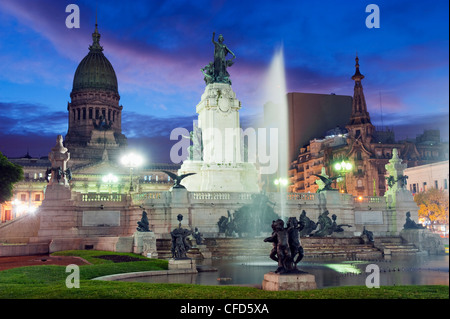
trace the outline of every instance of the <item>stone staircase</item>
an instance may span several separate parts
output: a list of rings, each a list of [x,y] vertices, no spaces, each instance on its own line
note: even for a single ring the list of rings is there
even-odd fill
[[[418,253],[419,249],[416,248],[414,244],[407,243],[400,237],[381,237],[373,239],[375,240],[374,246],[381,251],[386,255],[410,255]]]
[[[356,259],[355,258],[377,259],[382,257],[382,252],[372,244],[364,244],[360,237],[346,238],[333,238],[329,237],[321,238],[311,238],[301,238],[301,242],[307,257],[317,257],[332,258],[339,257]],[[263,238],[206,238],[205,243],[213,258],[234,258],[254,256],[269,256],[270,252],[273,247],[272,243],[267,243],[263,242]],[[157,248],[159,258],[167,259],[171,257],[171,239],[157,239]]]
[[[382,257],[382,252],[372,244],[365,244],[360,237],[344,238],[336,238],[330,237],[320,238],[308,237],[301,239],[303,247],[305,252],[305,256],[311,257],[334,258],[366,259],[378,259]]]

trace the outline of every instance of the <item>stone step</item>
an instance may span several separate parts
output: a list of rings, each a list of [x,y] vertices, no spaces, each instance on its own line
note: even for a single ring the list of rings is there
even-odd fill
[[[401,244],[404,242],[402,238],[400,237],[377,237],[379,238],[374,238],[375,242],[383,244],[391,243],[394,244]]]
[[[304,238],[307,240],[302,240],[302,245],[307,256],[316,257],[323,256],[330,257],[381,258],[382,253],[379,249],[375,248],[370,244],[363,244],[359,238]],[[206,238],[205,242],[213,257],[226,257],[249,256],[268,256],[273,247],[271,244],[263,242],[263,238],[242,239],[244,238]],[[171,241],[168,239],[157,239],[157,247],[160,258],[171,258]]]

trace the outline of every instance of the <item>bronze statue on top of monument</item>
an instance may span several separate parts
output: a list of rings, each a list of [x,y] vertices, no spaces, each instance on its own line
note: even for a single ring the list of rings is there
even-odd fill
[[[213,32],[212,41],[214,45],[214,61],[209,63],[208,65],[201,69],[201,70],[205,77],[204,78],[206,84],[215,83],[222,83],[231,84],[230,75],[227,70],[227,68],[233,65],[236,57],[234,53],[223,43],[224,39],[222,34],[220,34],[217,41],[215,41],[215,32]],[[234,58],[226,60],[226,56],[229,52]]]

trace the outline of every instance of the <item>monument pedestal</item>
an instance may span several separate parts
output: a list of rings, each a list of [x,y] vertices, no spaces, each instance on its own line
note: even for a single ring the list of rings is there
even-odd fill
[[[134,236],[133,245],[133,252],[136,254],[141,254],[145,256],[149,256],[151,258],[157,258],[158,256],[156,245],[156,238],[154,233],[152,232],[140,232],[138,231],[134,233],[133,238]]]
[[[400,233],[401,238],[407,241],[406,242],[414,244],[419,251],[423,253],[425,252],[429,255],[436,255],[445,254],[445,248],[442,240],[438,234],[433,233],[428,229],[403,229]]]
[[[168,269],[171,270],[184,270],[196,273],[197,272],[196,265],[195,261],[189,258],[183,259],[176,259],[170,258],[169,261]]]
[[[262,283],[262,289],[270,291],[280,291],[284,290],[295,291],[303,291],[307,290],[318,289],[315,281],[315,276],[311,274],[305,272],[301,272],[293,274],[279,274],[272,272],[270,272],[264,275],[264,279]]]
[[[183,185],[191,192],[259,192],[258,179],[258,172],[254,162],[244,161],[243,132],[240,125],[239,114],[241,103],[237,98],[229,83],[218,83],[214,82],[207,85],[199,103],[195,106],[198,114],[198,125],[194,127],[192,139],[193,143],[192,155],[189,160],[184,161],[179,170],[178,175],[189,173],[197,173],[183,180]]]

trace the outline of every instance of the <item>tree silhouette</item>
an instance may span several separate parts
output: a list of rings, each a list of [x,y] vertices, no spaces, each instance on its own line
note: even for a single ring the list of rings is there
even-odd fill
[[[23,179],[23,171],[22,167],[16,164],[12,163],[0,152],[0,203],[7,201],[13,196],[13,187],[15,183]]]

